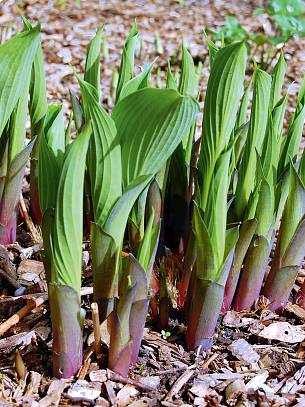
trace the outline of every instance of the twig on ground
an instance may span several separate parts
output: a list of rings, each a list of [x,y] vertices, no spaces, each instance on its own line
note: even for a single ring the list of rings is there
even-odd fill
[[[28,304],[26,305],[18,311],[7,320],[3,323],[0,326],[0,336],[1,336],[20,321],[23,318],[27,315],[34,309],[43,304],[47,299],[47,294],[46,294],[36,298],[27,298],[28,302]]]

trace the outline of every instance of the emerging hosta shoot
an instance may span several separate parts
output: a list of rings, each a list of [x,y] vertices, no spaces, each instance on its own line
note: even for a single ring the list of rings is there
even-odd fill
[[[223,301],[224,288],[231,265],[235,246],[238,236],[238,228],[227,229],[227,196],[229,185],[229,167],[233,144],[230,141],[240,100],[245,73],[246,61],[246,49],[243,43],[236,43],[217,51],[212,64],[207,90],[203,117],[202,142],[198,165],[198,186],[195,195],[196,202],[193,218],[193,229],[195,237],[196,257],[191,284],[189,288],[189,311],[186,338],[189,349],[194,349],[200,346],[204,349],[210,348],[217,321]]]
[[[44,245],[44,263],[48,285],[53,334],[53,373],[55,377],[66,378],[74,375],[82,364],[82,346],[83,342],[82,333],[84,314],[80,306],[81,271],[82,265],[83,213],[83,191],[85,164],[87,149],[91,132],[90,122],[85,126],[72,144],[66,147],[63,120],[62,107],[54,105],[49,107],[40,143],[39,158],[39,188],[40,206],[42,213],[42,229]]]

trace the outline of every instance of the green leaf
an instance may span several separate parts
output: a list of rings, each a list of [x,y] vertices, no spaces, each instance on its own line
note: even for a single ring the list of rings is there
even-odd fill
[[[285,74],[287,69],[287,65],[282,51],[280,55],[280,56],[273,70],[272,75],[272,81],[270,97],[270,109],[272,110],[273,108],[278,102],[281,97],[282,88],[284,81]]]
[[[83,112],[81,105],[77,97],[73,91],[69,90],[72,107],[73,114],[74,116],[75,126],[78,132],[82,127],[84,123]]]
[[[51,281],[57,284],[67,285],[75,289],[80,295],[81,281],[82,250],[83,228],[83,195],[84,177],[87,149],[91,132],[91,124],[88,123],[72,144],[66,150],[64,162],[59,182],[55,212],[53,235],[53,249],[54,269],[52,270]]]
[[[179,85],[178,90],[183,95],[194,96],[196,88],[197,82],[196,77],[196,73],[193,59],[191,55],[183,43],[182,44],[182,60],[181,73]]]
[[[104,225],[103,229],[105,233],[112,237],[116,245],[116,249],[120,248],[122,243],[127,222],[129,215],[134,204],[141,193],[144,189],[152,180],[152,176],[148,175],[149,176],[141,176],[132,181],[122,195],[115,204],[110,213]]]
[[[281,257],[283,257],[293,236],[300,221],[303,217],[305,213],[305,189],[303,184],[293,165],[294,164],[290,164],[290,181],[289,192],[284,211],[281,224],[280,241],[280,251]]]
[[[88,45],[86,60],[85,69],[84,80],[92,85],[96,89],[99,101],[100,97],[100,58],[102,38],[103,26],[97,30],[95,35]]]
[[[273,186],[269,184],[267,180],[264,177],[261,183],[259,197],[256,209],[256,218],[258,223],[256,232],[258,235],[266,237],[269,241],[271,236],[269,236],[270,230],[274,217],[274,193]]]
[[[28,84],[25,79],[29,77],[34,59],[38,49],[40,41],[39,31],[40,29],[40,25],[38,25],[31,30],[18,34],[0,46],[0,137],[13,110]]]
[[[46,84],[44,67],[43,54],[41,44],[40,44],[37,51],[32,67],[30,87],[30,100],[29,107],[31,122],[31,136],[33,137],[40,134],[43,124],[44,119],[47,112],[47,99]],[[32,30],[32,26],[28,20],[23,16],[22,17],[26,30]],[[37,147],[35,146],[33,150]]]
[[[236,190],[235,209],[239,220],[243,217],[251,193],[254,189],[255,183],[255,176],[257,156],[256,150],[260,155],[267,126],[268,114],[268,109],[270,97],[271,79],[270,75],[260,69],[256,69],[255,76],[253,99],[251,113],[249,128],[245,150],[238,176],[238,180]]]
[[[235,126],[235,129],[238,129],[247,122],[247,115],[249,100],[251,87],[252,79],[247,85],[245,89],[244,93],[242,97],[239,109]]]
[[[157,243],[159,239],[160,223],[154,226],[154,209],[152,209],[151,214],[147,223],[145,230],[144,236],[140,244],[137,255],[138,260],[141,265],[147,273],[151,264],[151,259]]]
[[[88,162],[87,164],[89,173],[91,189],[94,218],[95,222],[102,226],[106,220],[113,206],[122,193],[121,168],[121,150],[114,122],[104,109],[102,108],[97,99],[96,90],[93,86],[78,78],[81,90],[85,117],[86,121],[91,120],[93,135],[90,140],[88,152]]]
[[[227,281],[228,277],[232,264],[234,256],[236,244],[237,244],[239,236],[239,226],[238,226],[231,228],[226,231],[225,248],[224,258],[223,263],[219,271],[218,272],[218,278],[217,283],[223,286],[224,287]]]
[[[216,55],[219,50],[219,49],[215,44],[214,42],[209,39],[205,31],[204,32],[205,39],[206,41],[208,46],[209,56],[210,64],[210,68],[212,67],[214,60],[214,59]]]
[[[133,93],[119,102],[113,111],[112,117],[116,125],[121,145],[122,153],[122,162],[123,184],[125,189],[133,180],[142,175],[154,175],[160,170],[176,148],[183,137],[190,128],[198,111],[198,105],[191,97],[184,97],[180,95],[175,91],[167,89],[152,89],[146,88]]]
[[[62,167],[65,149],[65,138],[63,116],[63,109],[61,105],[50,105],[46,116],[45,123],[39,146],[38,174],[39,196],[39,202],[42,214],[49,208],[55,208],[56,203],[59,180]]]
[[[177,84],[172,74],[171,69],[170,63],[169,60],[167,64],[166,77],[166,88],[176,90],[178,90]]]
[[[300,88],[295,111],[290,121],[286,137],[284,138],[282,143],[279,163],[278,172],[278,178],[281,176],[289,164],[290,158],[295,160],[300,144],[301,138],[302,136],[305,118],[305,76]]]
[[[207,226],[212,243],[217,269],[219,269],[223,262],[225,250],[227,216],[227,196],[229,185],[229,168],[231,152],[231,148],[220,156],[216,164],[209,193],[209,199],[204,214],[204,221]]]
[[[28,101],[29,85],[30,77],[28,74],[27,84],[17,104],[12,113],[10,121],[9,130],[10,133],[9,138],[9,163],[11,163],[15,156],[21,152],[25,145],[26,133],[26,121],[28,109]]]
[[[201,204],[204,209],[207,203],[210,185],[215,165],[218,158],[228,144],[235,122],[238,108],[245,74],[246,60],[246,46],[242,43],[236,43],[223,48],[217,52],[211,71],[210,77],[208,83],[204,108],[202,128],[202,139],[206,141],[202,143],[198,166],[200,177],[202,200]]]
[[[291,265],[299,266],[300,267],[304,258],[305,246],[305,241],[304,237],[305,231],[305,216],[303,216],[299,223],[293,236],[291,239],[283,257],[282,264],[283,267]]]
[[[198,278],[209,280],[214,280],[217,272],[216,261],[214,253],[212,241],[209,234],[208,230],[203,219],[203,215],[202,211],[199,206],[195,203],[194,207],[193,226],[193,230],[195,237],[195,242],[197,255],[196,264],[196,273]]]
[[[139,34],[137,27],[134,25],[129,33],[125,42],[121,59],[118,82],[117,87],[116,97],[116,101],[119,101],[121,91],[125,83],[132,79],[134,74],[134,56],[138,38]]]
[[[134,78],[125,83],[122,88],[118,102],[119,101],[123,99],[123,98],[140,89],[147,87],[149,87],[150,81],[150,77],[153,66],[153,63],[147,66],[143,71],[143,72]]]

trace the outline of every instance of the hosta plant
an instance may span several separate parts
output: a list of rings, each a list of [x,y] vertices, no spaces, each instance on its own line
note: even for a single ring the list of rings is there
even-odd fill
[[[186,340],[189,348],[194,349],[199,346],[205,350],[210,348],[217,321],[219,316],[223,300],[224,288],[233,257],[234,249],[238,236],[238,227],[227,229],[227,196],[229,185],[229,167],[233,144],[230,139],[234,127],[244,80],[246,64],[246,49],[243,43],[237,43],[223,48],[215,53],[211,66],[211,70],[206,93],[202,127],[202,141],[198,165],[198,178],[195,199],[196,203],[193,218],[193,229],[195,238],[196,258],[188,294],[189,298]]]
[[[121,253],[127,222],[133,207],[140,195],[147,189],[157,173],[169,158],[193,123],[198,109],[197,103],[190,96],[181,96],[177,91],[166,89],[153,89],[148,87],[149,69],[133,78],[133,58],[135,34],[134,27],[125,42],[120,71],[117,97],[118,101],[110,116],[100,104],[96,87],[91,83],[78,78],[82,99],[82,108],[85,122],[91,121],[92,133],[88,151],[87,166],[92,203],[93,221],[91,225],[91,239],[94,298],[98,302],[101,321],[111,315],[112,326],[117,326],[111,339],[110,365],[113,369],[123,374],[127,373],[130,363],[135,362],[135,356],[123,362],[123,354],[128,356],[132,348],[132,355],[137,355],[143,330],[134,328],[135,321],[144,327],[148,301],[149,273],[151,263],[157,242],[155,227],[153,234],[149,220],[145,228],[145,232],[141,237],[136,253],[137,261],[132,258],[127,268],[128,284],[122,283],[123,267]],[[131,287],[137,283],[134,278],[147,279],[144,292]],[[141,318],[133,318],[134,302],[140,307]],[[146,252],[144,264],[141,260],[144,247]]]
[[[50,305],[53,335],[53,376],[60,378],[66,378],[74,375],[82,364],[82,352],[83,340],[82,333],[84,313],[80,305],[81,272],[82,264],[83,214],[83,190],[86,156],[91,130],[90,122],[85,126],[71,145],[66,145],[62,107],[58,105],[51,105],[48,109],[39,148],[39,198],[42,215],[42,230],[44,246],[44,265],[47,279]]]

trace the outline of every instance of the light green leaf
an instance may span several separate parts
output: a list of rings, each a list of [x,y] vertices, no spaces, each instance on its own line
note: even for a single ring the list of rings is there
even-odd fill
[[[81,281],[82,250],[83,228],[83,195],[84,177],[87,149],[90,136],[92,132],[90,123],[88,123],[72,144],[66,150],[64,162],[61,174],[59,181],[55,213],[53,235],[53,248],[54,268],[52,271],[51,282],[59,284],[67,285],[75,289],[80,295]]]
[[[122,100],[114,109],[112,116],[116,125],[122,149],[122,162],[123,184],[124,188],[130,184],[130,182],[139,176],[144,175],[156,174],[162,167],[178,145],[182,138],[190,128],[198,111],[198,105],[191,97],[184,97],[180,95],[175,91],[167,89],[151,89],[147,88],[135,92]]]
[[[281,97],[282,88],[284,81],[285,74],[287,69],[287,65],[282,51],[280,55],[280,56],[273,70],[272,75],[272,82],[270,96],[270,101],[269,106],[271,111],[278,102]]]
[[[39,202],[42,214],[49,208],[55,208],[60,175],[62,167],[65,148],[65,138],[63,118],[63,109],[61,105],[50,105],[46,116],[45,123],[39,145],[38,175],[39,195]]]
[[[237,188],[236,189],[235,209],[239,220],[243,217],[251,193],[254,189],[255,183],[255,176],[257,156],[257,151],[260,155],[267,126],[268,114],[268,109],[270,97],[271,79],[270,75],[260,69],[256,69],[253,98],[250,121],[249,128],[245,150],[238,176]]]
[[[214,280],[217,272],[215,257],[212,242],[208,230],[203,219],[203,215],[202,211],[199,206],[195,203],[194,207],[193,226],[193,230],[195,237],[195,242],[197,255],[196,262],[196,273],[198,278],[209,280]]]
[[[118,198],[121,196],[122,189],[121,172],[121,150],[114,122],[104,109],[100,105],[97,98],[96,90],[93,86],[78,78],[81,90],[85,117],[86,121],[91,120],[93,135],[90,140],[88,152],[88,168],[90,180],[94,218],[95,222],[102,226]]]
[[[197,77],[193,59],[191,55],[184,44],[182,42],[182,60],[181,73],[179,85],[178,90],[182,95],[195,96],[195,91],[197,83]]]
[[[167,64],[166,77],[166,88],[176,90],[178,90],[178,87],[176,82],[172,74],[171,69],[170,63],[169,60]]]
[[[204,108],[202,128],[202,137],[203,141],[198,164],[202,197],[201,202],[202,208],[206,208],[212,176],[217,159],[228,145],[235,122],[244,80],[246,63],[246,46],[242,43],[236,43],[220,49],[215,57],[208,83]]]
[[[37,51],[32,67],[30,87],[30,100],[29,107],[31,122],[31,136],[33,137],[40,134],[43,124],[44,119],[47,112],[47,99],[46,84],[44,66],[43,54],[41,44],[40,44]],[[32,30],[32,26],[28,20],[23,16],[22,17],[26,30]],[[33,154],[36,148],[39,148],[35,146],[33,150]],[[37,143],[39,145],[39,139]]]
[[[97,30],[95,35],[88,45],[86,60],[85,69],[84,80],[92,85],[96,89],[99,101],[100,97],[100,59],[101,47],[103,27],[102,27]]]
[[[288,197],[286,203],[282,219],[280,231],[280,253],[281,257],[284,255],[300,221],[305,213],[305,189],[303,184],[293,165],[294,164],[290,164],[290,181]]]
[[[116,101],[119,101],[121,91],[125,83],[132,79],[134,74],[134,56],[138,38],[139,34],[137,27],[134,24],[131,30],[128,35],[124,45],[119,72],[119,76],[118,81],[116,95]]]
[[[40,25],[38,25],[31,30],[18,34],[0,46],[0,137],[13,110],[28,84],[25,79],[29,77],[34,59],[40,43],[40,37],[39,35]]]
[[[151,72],[153,67],[153,63],[147,66],[146,69],[144,69],[142,73],[137,76],[124,84],[121,91],[120,95],[119,100],[121,100],[125,97],[138,90],[147,87],[149,87],[150,79]]]

